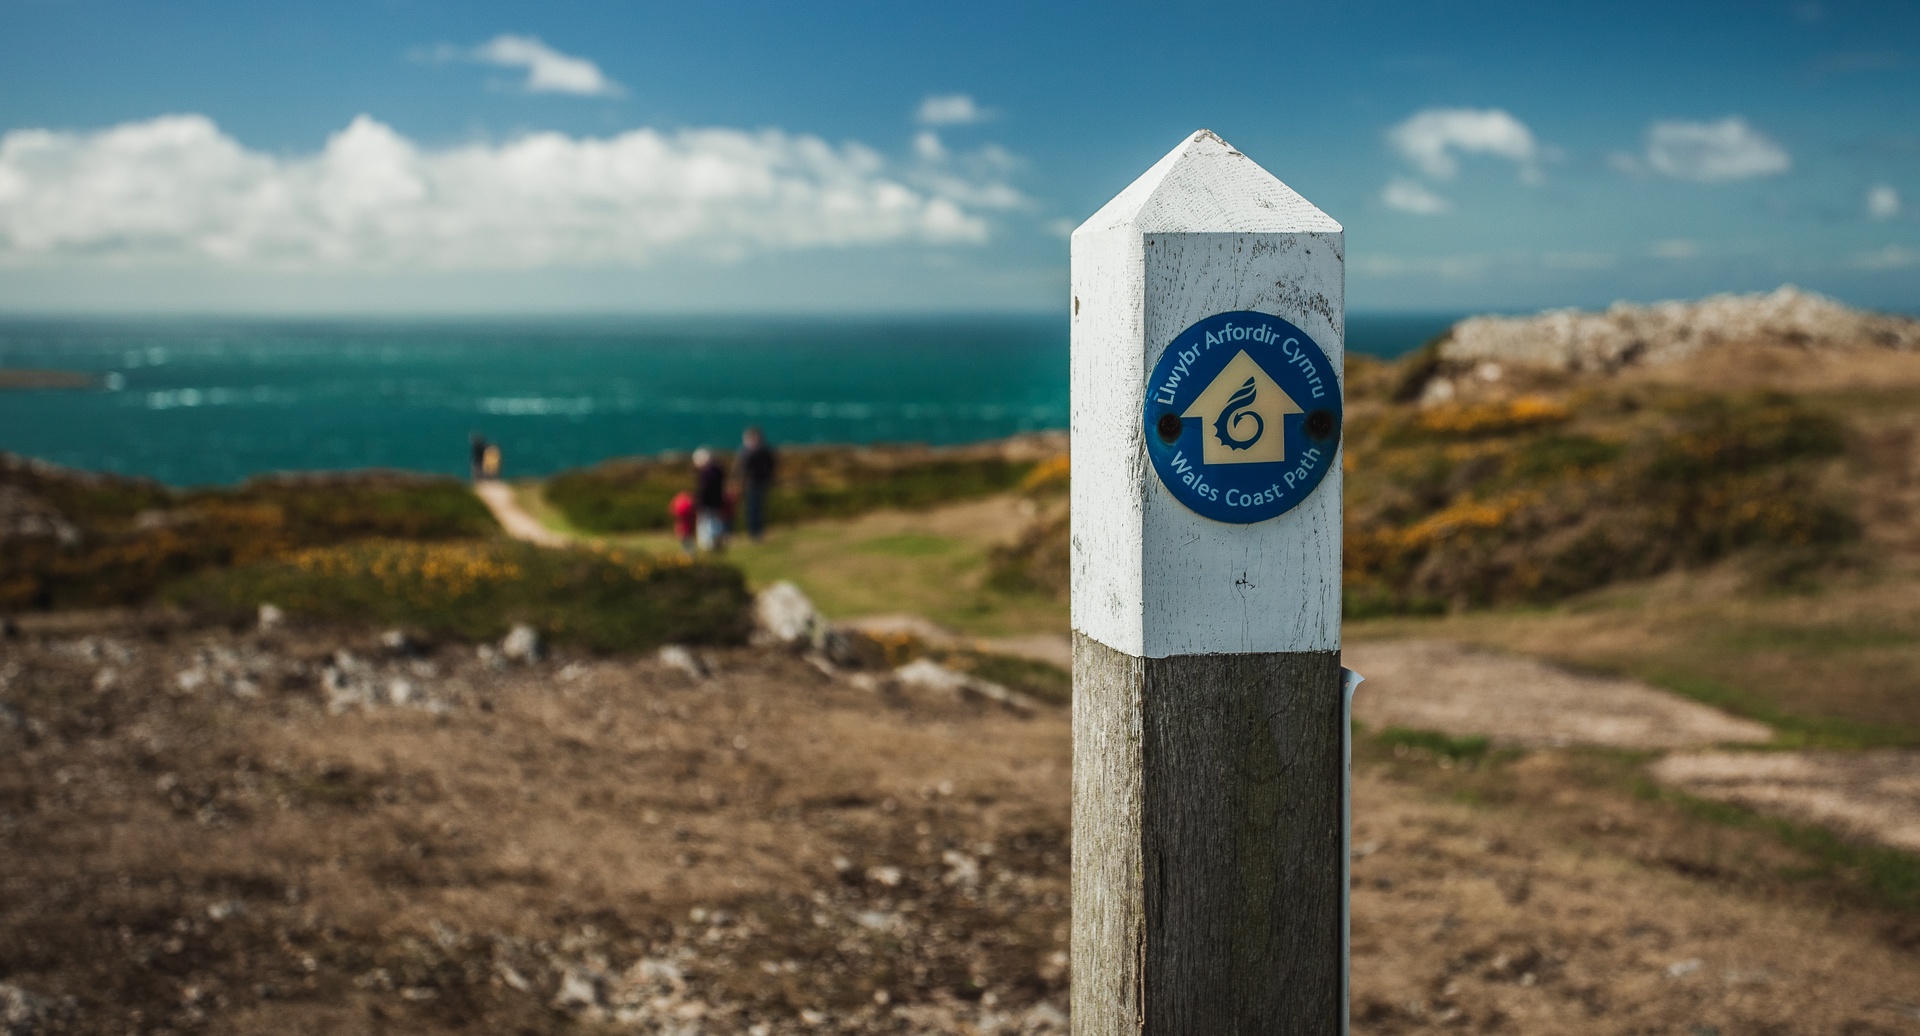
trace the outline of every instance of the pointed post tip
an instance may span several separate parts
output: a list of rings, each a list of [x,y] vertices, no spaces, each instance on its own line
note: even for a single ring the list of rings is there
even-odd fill
[[[1148,233],[1208,231],[1290,233],[1342,233],[1341,225],[1209,128],[1198,128],[1075,230],[1074,234],[1128,228]]]

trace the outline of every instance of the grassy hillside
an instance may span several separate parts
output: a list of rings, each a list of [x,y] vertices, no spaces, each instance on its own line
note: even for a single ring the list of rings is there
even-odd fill
[[[1555,601],[1609,584],[1702,565],[1745,550],[1776,556],[1782,573],[1833,559],[1861,530],[1836,469],[1847,448],[1847,427],[1832,411],[1777,392],[1714,393],[1668,386],[1600,385],[1551,396],[1536,394],[1417,408],[1407,404],[1363,403],[1348,424],[1346,467],[1348,478],[1344,565],[1348,615],[1447,611],[1501,604]]]
[[[1854,565],[1914,523],[1907,492],[1920,480],[1903,468],[1920,360],[1900,355],[1879,366],[1880,382],[1837,389],[1827,381],[1793,392],[1794,377],[1714,379],[1711,367],[1669,368],[1649,376],[1507,378],[1506,383],[1471,386],[1444,402],[1414,398],[1433,370],[1431,357],[1417,355],[1392,365],[1355,357],[1350,363],[1343,463],[1346,477],[1344,577],[1348,617],[1439,614],[1562,601],[1612,585],[1738,560],[1760,591],[1791,589]],[[1065,596],[1067,585],[1067,520],[1052,507],[996,556],[995,583]]]

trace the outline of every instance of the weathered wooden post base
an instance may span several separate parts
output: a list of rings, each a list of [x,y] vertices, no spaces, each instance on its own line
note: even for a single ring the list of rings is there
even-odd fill
[[[1075,728],[1075,1029],[1084,1033],[1341,1033],[1344,1019],[1343,883],[1344,724],[1339,653],[1328,651],[1135,658],[1077,633],[1074,646],[1075,712],[1086,719]]]
[[[1340,225],[1213,133],[1195,132],[1072,234],[1072,624],[1075,631],[1072,1028],[1076,1036],[1335,1036],[1346,1031],[1346,697],[1340,665],[1342,367],[1344,356],[1344,237]]]

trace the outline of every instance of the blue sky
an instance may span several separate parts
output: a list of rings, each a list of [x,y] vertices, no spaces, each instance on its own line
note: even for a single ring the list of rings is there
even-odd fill
[[[113,3],[0,0],[0,310],[478,313],[483,312],[1049,310],[1064,297],[1065,233],[1196,127],[1214,129],[1346,225],[1350,308],[1357,310],[1519,309],[1767,289],[1789,281],[1861,304],[1920,311],[1920,3],[1549,5],[544,3]]]

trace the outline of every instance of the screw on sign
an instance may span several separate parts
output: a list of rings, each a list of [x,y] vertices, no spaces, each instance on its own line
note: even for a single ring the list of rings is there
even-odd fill
[[[1349,679],[1340,667],[1340,520],[1344,239],[1340,225],[1210,131],[1185,140],[1072,234],[1072,502],[1074,669],[1073,1029],[1080,1034],[1343,1033],[1346,1023]]]

